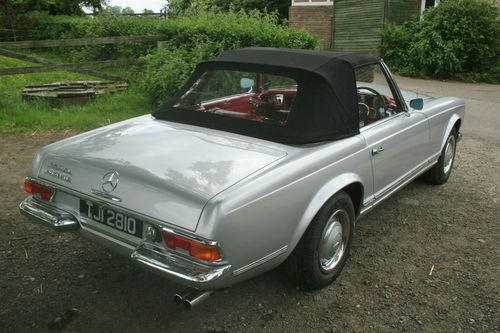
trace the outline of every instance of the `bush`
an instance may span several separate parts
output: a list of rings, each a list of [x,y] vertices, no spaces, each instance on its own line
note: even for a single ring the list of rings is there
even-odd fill
[[[196,16],[183,16],[160,27],[159,32],[169,37],[167,45],[155,54],[147,57],[147,64],[143,86],[148,93],[154,103],[158,104],[167,100],[180,88],[190,75],[198,62],[214,57],[226,50],[252,46],[284,47],[293,48],[315,48],[319,45],[317,40],[304,31],[295,31],[279,23],[276,14],[265,14],[255,11],[248,13],[241,11],[225,13],[205,12],[200,13]]]
[[[285,0],[169,0],[169,18],[176,18],[192,11],[200,11],[212,10],[224,12],[233,11],[238,11],[242,9],[248,11],[257,10],[267,12],[276,12],[282,22],[288,18],[289,1]]]
[[[184,46],[186,43],[192,45],[194,40],[205,37],[209,40],[223,41],[225,49],[251,45],[280,47],[313,48],[317,47],[319,41],[306,32],[293,30],[280,22],[276,13],[267,14],[256,11],[247,12],[241,11],[220,13],[212,12],[200,12],[173,20],[105,16],[92,19],[88,17],[51,16],[39,13],[34,14],[32,18],[34,26],[30,38],[35,40],[54,39],[89,38],[96,37],[162,34],[173,45]],[[129,43],[80,47],[67,47],[65,52],[71,54],[75,60],[84,61],[137,57],[153,53],[156,48],[156,42],[143,43]]]
[[[197,63],[212,58],[223,51],[222,43],[206,40],[199,39],[196,43],[188,47],[179,47],[173,43],[169,43],[161,48],[156,54],[147,57],[147,64],[142,83],[142,87],[152,101],[156,104],[165,101],[175,93],[187,80],[193,71]]]
[[[441,78],[448,78],[462,72],[480,72],[489,71],[499,54],[498,45],[498,39],[500,35],[500,27],[497,20],[498,14],[498,9],[493,2],[484,0],[442,0],[439,6],[425,10],[423,21],[401,26],[388,25],[382,33],[381,55],[395,71],[405,75],[420,76],[432,75]]]
[[[88,38],[115,36],[144,35],[158,34],[158,27],[166,22],[158,19],[107,16],[94,18],[86,17],[52,16],[42,13],[35,13],[32,17],[33,27],[31,36],[28,37],[34,40]],[[68,47],[60,49],[69,56],[75,62],[112,59],[125,58],[134,58],[152,53],[156,47],[156,42],[140,42],[136,43],[129,43],[98,45],[78,47]]]

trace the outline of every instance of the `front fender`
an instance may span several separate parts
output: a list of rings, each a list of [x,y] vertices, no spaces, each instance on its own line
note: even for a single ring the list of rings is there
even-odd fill
[[[446,127],[446,129],[443,135],[440,147],[441,147],[441,151],[442,150],[445,144],[447,139],[456,123],[456,122],[461,120],[461,116],[456,113],[450,117],[450,118]]]

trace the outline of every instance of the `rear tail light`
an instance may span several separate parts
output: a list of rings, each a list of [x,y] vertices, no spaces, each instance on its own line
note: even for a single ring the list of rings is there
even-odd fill
[[[53,194],[52,189],[48,187],[34,182],[30,180],[26,179],[24,183],[25,188],[26,192],[33,195],[38,194],[44,199],[46,200],[50,200]]]
[[[220,259],[221,257],[216,245],[209,245],[184,237],[175,234],[164,229],[162,232],[164,240],[168,248],[175,250],[182,250],[179,252],[185,251],[191,256],[198,259],[211,262]]]

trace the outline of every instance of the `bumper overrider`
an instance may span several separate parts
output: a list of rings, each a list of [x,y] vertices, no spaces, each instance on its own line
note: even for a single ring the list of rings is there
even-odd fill
[[[148,241],[144,241],[130,251],[127,251],[133,261],[138,263],[145,268],[177,282],[197,289],[206,290],[225,288],[232,276],[232,269],[231,265],[222,263],[206,264],[187,258]],[[96,234],[82,227],[77,218],[72,214],[43,201],[33,196],[28,196],[19,206],[21,213],[33,220],[58,231],[74,231],[85,237],[96,239]],[[98,242],[111,249],[116,248],[117,244],[108,237],[101,236]]]

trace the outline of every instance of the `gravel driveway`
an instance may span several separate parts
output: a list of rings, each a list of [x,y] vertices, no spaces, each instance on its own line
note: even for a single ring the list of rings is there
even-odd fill
[[[351,257],[338,280],[327,288],[314,292],[301,291],[288,282],[282,271],[278,269],[215,294],[203,304],[188,312],[172,303],[172,295],[183,287],[136,268],[130,261],[69,234],[59,234],[30,222],[19,214],[17,205],[25,196],[22,183],[28,172],[32,156],[39,147],[59,139],[62,135],[35,135],[31,137],[0,136],[0,313],[0,329],[6,332],[39,331],[61,329],[73,332],[146,331],[189,332],[398,332],[402,331],[499,332],[500,278],[499,261],[500,183],[500,85],[449,83],[398,78],[399,86],[436,96],[453,95],[463,97],[468,105],[463,140],[459,143],[455,168],[449,182],[442,186],[432,186],[415,181],[361,219],[357,226]]]

